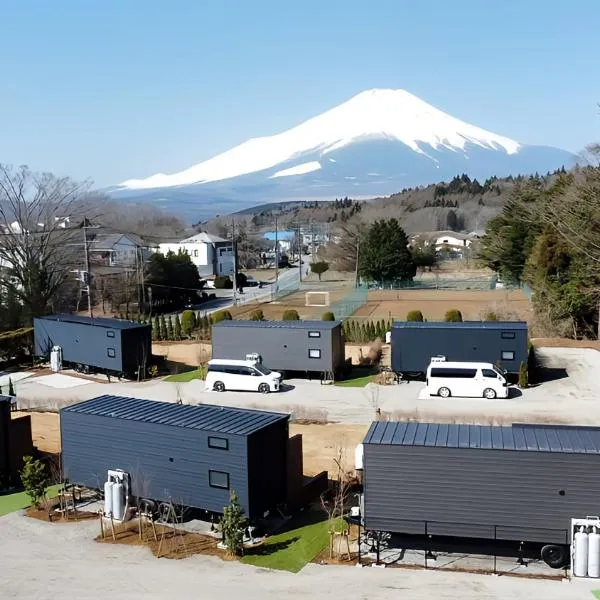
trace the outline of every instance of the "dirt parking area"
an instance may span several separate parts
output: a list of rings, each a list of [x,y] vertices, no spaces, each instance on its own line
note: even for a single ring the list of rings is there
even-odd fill
[[[68,597],[100,600],[109,597],[113,600],[160,600],[167,598],[182,600],[196,600],[205,596],[200,590],[208,590],[206,596],[228,600],[279,600],[283,598],[294,600],[310,597],[343,600],[358,598],[378,600],[400,597],[412,600],[504,600],[508,598],[515,600],[579,600],[592,597],[591,592],[599,584],[588,581],[563,582],[431,570],[391,568],[387,569],[308,565],[298,575],[280,571],[271,571],[213,557],[195,555],[184,560],[174,561],[156,559],[147,548],[97,543],[98,523],[82,522],[60,526],[28,518],[17,512],[0,518],[0,538],[8,551],[3,553],[0,574],[1,597],[28,600],[53,597]]]
[[[532,321],[533,311],[530,303],[521,290],[442,290],[428,289],[426,290],[376,290],[369,292],[367,303],[358,309],[353,316],[377,319],[405,319],[408,312],[412,310],[420,310],[427,320],[443,320],[446,311],[450,309],[460,309],[464,320],[481,320],[487,312],[495,312],[500,319]]]

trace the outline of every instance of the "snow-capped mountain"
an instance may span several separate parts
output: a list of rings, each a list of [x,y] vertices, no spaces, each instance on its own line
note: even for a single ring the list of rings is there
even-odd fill
[[[543,172],[572,164],[575,158],[570,153],[554,148],[528,146],[456,119],[403,90],[377,89],[363,92],[344,103],[287,131],[273,136],[251,139],[211,159],[174,174],[157,174],[144,179],[130,179],[109,192],[119,197],[150,201],[172,211],[195,217],[204,217],[239,210],[260,202],[318,198],[327,199],[347,195],[355,197],[378,196],[392,193],[406,187],[437,182],[464,172],[473,177],[501,176],[538,171]]]

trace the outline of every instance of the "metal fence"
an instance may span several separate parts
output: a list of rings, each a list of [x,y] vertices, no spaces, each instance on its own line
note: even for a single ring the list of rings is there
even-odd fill
[[[369,288],[366,286],[360,286],[353,289],[340,300],[330,305],[329,310],[335,315],[336,319],[345,319],[350,316],[367,301]]]
[[[373,287],[370,289],[395,290],[405,289],[408,290],[428,289],[445,290],[491,290],[496,288],[496,281],[494,277],[478,278],[460,278],[454,279],[437,276],[433,278],[423,279],[414,279],[411,281],[400,281],[385,283],[382,285]]]

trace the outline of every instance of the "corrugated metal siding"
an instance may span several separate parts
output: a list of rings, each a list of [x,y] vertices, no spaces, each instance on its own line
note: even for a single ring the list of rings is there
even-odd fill
[[[215,328],[229,328],[238,329],[242,328],[263,329],[285,329],[308,330],[329,331],[341,325],[341,321],[319,321],[315,320],[263,321],[239,320],[226,320],[218,323],[213,326]]]
[[[132,476],[132,495],[181,504],[217,512],[221,512],[228,503],[230,491],[209,487],[209,469],[230,473],[230,488],[235,490],[246,513],[250,514],[250,501],[247,474],[247,437],[171,426],[145,421],[118,419],[90,414],[61,411],[62,458],[64,475],[70,481],[90,487],[102,489],[108,469],[123,469]],[[212,434],[229,439],[229,451],[208,448],[208,438]]]
[[[363,444],[389,444],[409,446],[420,445],[454,448],[491,449],[543,452],[578,453],[600,453],[600,428],[583,426],[523,424],[514,424],[510,426],[488,426],[469,424],[447,424],[416,422],[374,422],[365,436]]]
[[[528,354],[527,330],[520,327],[493,328],[479,327],[444,327],[445,323],[426,323],[431,327],[422,327],[419,323],[412,327],[392,327],[391,354],[392,368],[397,372],[425,372],[432,356],[443,355],[449,361],[465,361],[499,363],[510,372],[518,372],[521,361],[527,364]],[[513,351],[515,359],[511,361],[502,359],[502,351]],[[502,339],[502,331],[514,331],[515,339]]]
[[[243,327],[231,327],[213,326],[212,333],[212,358],[227,359],[244,359],[248,353],[256,352],[261,355],[263,362],[268,368],[276,370],[299,371],[313,371],[318,372],[336,370],[333,358],[332,340],[334,335],[340,335],[338,329],[313,330],[321,332],[321,336],[317,338],[309,338],[308,333],[312,329],[277,327],[265,328]],[[321,358],[316,360],[308,357],[309,348],[321,350]]]
[[[125,397],[105,395],[64,408],[61,413],[78,413],[109,417],[119,420],[132,420],[169,426],[243,435],[247,435],[276,422],[282,421],[288,422],[289,414],[211,405],[184,405]]]
[[[365,488],[364,507],[365,525],[368,529],[404,533],[423,534],[428,520],[427,533],[437,535],[526,540],[550,543],[565,543],[565,531],[570,527],[570,519],[598,513],[598,487],[595,483],[600,469],[600,456],[594,454],[478,449],[460,447],[460,428],[453,431],[453,448],[426,445],[427,433],[415,423],[407,423],[404,439],[414,438],[416,446],[400,445],[364,444],[364,476]],[[376,436],[388,436],[394,437],[390,430],[378,430]],[[482,428],[481,433],[492,433],[500,428]]]
[[[268,509],[274,508],[278,505],[285,503],[287,496],[287,462],[289,431],[288,423],[280,421],[260,430],[248,437],[248,484],[251,491],[250,500],[250,509],[253,514],[261,515]]]

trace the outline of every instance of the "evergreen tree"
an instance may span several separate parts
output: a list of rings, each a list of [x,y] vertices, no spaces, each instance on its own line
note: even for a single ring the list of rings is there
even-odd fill
[[[9,376],[8,389],[8,395],[13,397],[16,395],[15,392],[14,386],[11,378]]]
[[[224,507],[223,516],[220,523],[223,536],[223,540],[229,554],[235,556],[240,555],[243,549],[243,536],[247,521],[240,504],[236,493],[232,490],[230,496],[230,501],[228,506]]]
[[[167,326],[166,321],[164,315],[161,315],[159,320],[160,328],[160,339],[164,341],[168,340],[167,330]]]
[[[187,310],[182,313],[180,324],[181,332],[185,337],[189,338],[192,332],[196,327],[196,317],[195,313],[191,310]]]
[[[360,341],[361,343],[365,343],[368,339],[368,332],[367,327],[364,322],[361,324]]]
[[[155,316],[153,321],[152,330],[153,336],[153,340],[157,341],[161,341],[163,339],[161,333],[162,333],[159,318],[158,316]]]
[[[397,219],[375,221],[369,228],[361,241],[360,250],[360,272],[366,279],[382,283],[398,281],[411,281],[416,273],[416,268],[410,251],[408,247],[408,239]]]
[[[167,340],[172,341],[174,340],[174,330],[171,315],[169,315],[166,320],[166,326],[167,332],[166,330],[167,335],[166,336]]]
[[[181,322],[179,316],[180,315],[176,315],[174,319],[174,339],[179,342],[182,338],[182,331]]]

